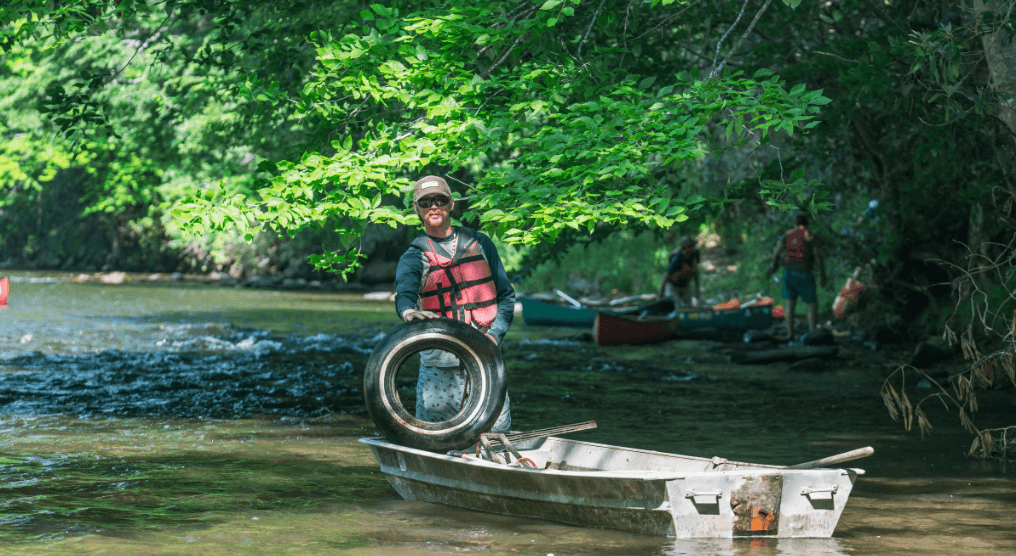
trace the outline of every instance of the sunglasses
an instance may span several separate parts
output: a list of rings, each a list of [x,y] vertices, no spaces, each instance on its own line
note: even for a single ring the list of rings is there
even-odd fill
[[[447,205],[450,201],[449,197],[441,196],[433,197],[423,198],[417,201],[417,205],[422,208],[429,208],[433,206],[443,207]]]

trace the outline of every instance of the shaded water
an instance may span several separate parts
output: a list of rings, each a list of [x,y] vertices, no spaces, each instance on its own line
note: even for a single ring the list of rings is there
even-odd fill
[[[467,511],[398,499],[357,437],[374,434],[359,393],[360,372],[374,342],[398,323],[388,303],[368,303],[354,296],[300,292],[269,292],[146,282],[119,286],[71,284],[58,275],[15,274],[8,308],[0,311],[0,539],[5,553],[226,553],[471,554],[951,554],[1016,553],[1012,524],[1016,502],[1011,462],[970,460],[964,456],[970,438],[957,428],[950,413],[930,411],[936,433],[924,442],[889,419],[877,395],[881,370],[893,366],[893,353],[859,352],[819,373],[791,373],[781,366],[730,366],[714,344],[677,341],[650,348],[596,348],[572,330],[531,329],[517,321],[505,344],[516,429],[525,430],[589,420],[598,421],[598,429],[574,434],[574,438],[685,454],[789,465],[872,444],[876,456],[849,464],[868,470],[858,481],[832,539],[795,540],[675,541]],[[1012,419],[1013,394],[988,392],[978,422]]]

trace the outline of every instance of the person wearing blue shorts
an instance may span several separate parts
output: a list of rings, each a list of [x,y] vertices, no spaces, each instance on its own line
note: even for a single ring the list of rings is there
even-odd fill
[[[795,217],[796,226],[782,235],[776,247],[768,271],[769,275],[774,274],[781,259],[784,267],[782,297],[787,300],[786,321],[788,333],[788,341],[793,341],[795,335],[794,326],[796,302],[799,296],[809,306],[808,317],[809,331],[814,331],[817,325],[817,288],[814,272],[816,268],[820,271],[822,287],[828,287],[828,281],[819,247],[814,235],[808,227],[807,215],[802,213]]]

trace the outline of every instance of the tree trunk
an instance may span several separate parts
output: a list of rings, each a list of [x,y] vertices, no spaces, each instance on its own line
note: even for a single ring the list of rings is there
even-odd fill
[[[985,269],[988,265],[986,242],[984,206],[979,202],[974,202],[971,206],[969,219],[968,240],[969,255],[968,268],[978,286],[983,286]]]
[[[990,74],[990,88],[1002,93],[1008,93],[1009,98],[1000,100],[997,104],[998,115],[1008,128],[1009,134],[1009,144],[1016,145],[1016,83],[1016,51],[1006,30],[995,22],[990,29],[981,30],[982,40]],[[1006,20],[1012,7],[1012,0],[974,0],[973,5],[977,20],[975,28],[980,29],[984,24],[983,15],[987,13],[995,13],[995,21]]]

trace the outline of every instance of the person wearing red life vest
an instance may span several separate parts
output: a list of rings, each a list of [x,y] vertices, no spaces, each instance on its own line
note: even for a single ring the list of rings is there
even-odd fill
[[[788,341],[793,341],[795,336],[794,327],[794,312],[798,295],[809,306],[808,319],[809,331],[814,331],[817,325],[817,287],[814,274],[816,268],[820,271],[822,287],[828,287],[828,281],[818,243],[814,235],[808,227],[807,214],[800,213],[795,217],[796,227],[783,234],[777,244],[767,274],[774,274],[782,257],[784,267],[782,293],[782,297],[787,300],[786,321],[788,333]]]
[[[413,194],[414,208],[424,227],[426,233],[418,237],[401,257],[396,272],[396,312],[406,322],[421,319],[450,318],[462,321],[481,331],[493,342],[499,345],[514,319],[515,294],[495,246],[487,235],[469,228],[452,226],[450,216],[455,204],[452,193],[446,181],[438,176],[428,176],[416,181]],[[467,374],[453,354],[439,350],[427,350],[420,353],[421,363],[417,387],[416,418],[433,422],[451,419],[462,407]],[[507,393],[504,406],[491,432],[508,432],[512,424]]]
[[[668,265],[660,284],[658,294],[659,299],[669,298],[673,299],[676,307],[687,307],[692,305],[693,301],[701,297],[698,266],[701,258],[700,251],[696,248],[696,241],[688,236],[682,236],[679,249],[671,253]],[[694,290],[689,289],[694,281]]]

